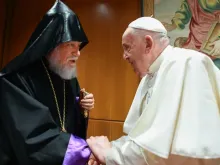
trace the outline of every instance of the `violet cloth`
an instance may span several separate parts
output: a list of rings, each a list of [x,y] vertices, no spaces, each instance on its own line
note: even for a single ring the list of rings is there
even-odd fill
[[[76,136],[71,135],[70,138],[66,153],[64,158],[63,165],[85,165],[88,161],[89,157],[91,153],[91,151],[88,146],[85,140]]]

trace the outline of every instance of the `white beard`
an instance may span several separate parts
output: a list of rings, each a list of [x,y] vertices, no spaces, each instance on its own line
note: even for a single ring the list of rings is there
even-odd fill
[[[76,65],[75,67],[71,67],[65,66],[60,64],[58,59],[57,58],[53,58],[49,57],[48,59],[47,57],[49,64],[49,66],[50,70],[59,75],[62,79],[69,80],[74,78],[78,75],[75,74],[77,73],[76,70]]]

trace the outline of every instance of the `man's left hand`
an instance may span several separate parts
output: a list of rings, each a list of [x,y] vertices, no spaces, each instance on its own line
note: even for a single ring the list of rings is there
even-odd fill
[[[95,102],[93,94],[90,93],[84,97],[80,102],[80,104],[83,109],[90,110],[94,108],[94,102]]]

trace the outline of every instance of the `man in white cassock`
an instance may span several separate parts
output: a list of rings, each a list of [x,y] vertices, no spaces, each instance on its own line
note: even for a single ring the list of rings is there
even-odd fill
[[[87,141],[91,149],[97,160],[90,160],[89,164],[126,165],[220,165],[220,72],[209,57],[197,51],[187,49],[175,48],[169,45],[169,39],[167,36],[167,32],[163,25],[156,19],[149,17],[141,17],[130,23],[123,35],[122,42],[124,52],[123,56],[132,66],[137,74],[142,78],[127,117],[124,124],[124,131],[127,135],[120,138],[110,143],[106,137],[90,137]]]

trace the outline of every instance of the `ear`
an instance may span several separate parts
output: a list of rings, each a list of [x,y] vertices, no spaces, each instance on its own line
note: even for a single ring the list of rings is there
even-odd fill
[[[145,38],[145,44],[146,42],[145,49],[146,53],[148,53],[152,50],[153,46],[153,39],[150,35],[146,35]]]

